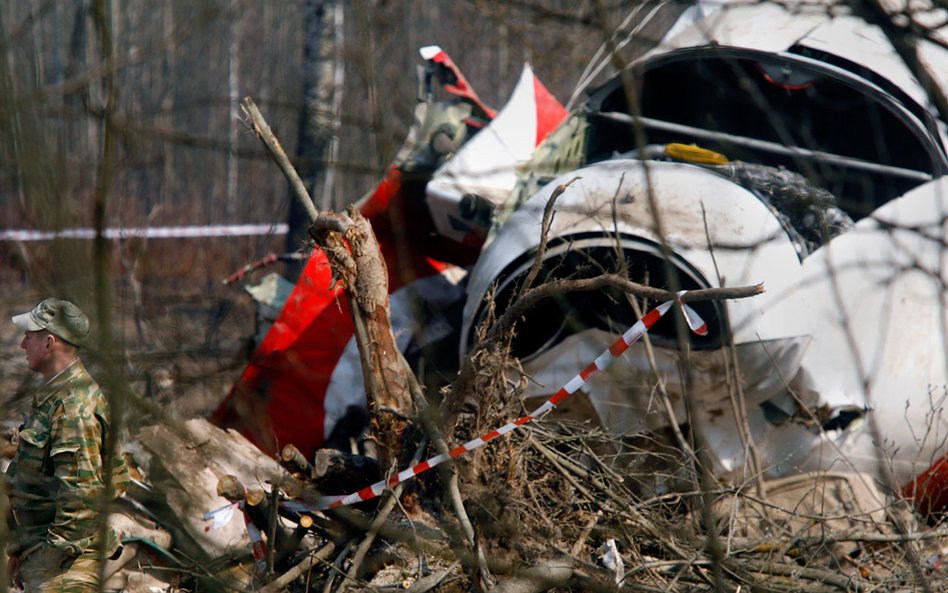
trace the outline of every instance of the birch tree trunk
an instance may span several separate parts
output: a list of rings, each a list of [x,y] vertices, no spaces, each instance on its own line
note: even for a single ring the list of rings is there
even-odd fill
[[[332,133],[331,123],[333,110],[334,75],[334,34],[335,20],[333,16],[336,4],[335,0],[306,0],[304,22],[303,93],[303,102],[299,123],[299,132],[297,150],[297,169],[305,186],[316,202],[320,202],[320,196],[314,195],[318,182],[326,174],[325,160]],[[293,251],[299,248],[307,238],[309,219],[297,201],[291,198],[288,218],[287,251]],[[295,281],[301,271],[301,263],[290,263],[287,275],[291,281]]]

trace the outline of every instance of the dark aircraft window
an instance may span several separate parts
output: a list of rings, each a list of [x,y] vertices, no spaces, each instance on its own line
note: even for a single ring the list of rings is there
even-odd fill
[[[644,72],[637,82],[642,117],[785,146],[791,146],[907,171],[907,175],[853,168],[827,160],[803,158],[759,149],[720,139],[697,138],[680,131],[645,128],[647,144],[694,143],[724,154],[730,159],[795,170],[836,196],[844,210],[856,220],[923,182],[914,172],[928,174],[939,171],[944,161],[933,162],[931,143],[922,140],[927,131],[911,124],[866,88],[786,62],[782,64],[771,59],[754,60],[744,57],[693,54],[681,59],[669,60]],[[629,132],[629,126],[595,114],[601,112],[631,113],[621,83],[617,80],[604,86],[591,100],[587,160],[593,162],[636,149],[635,135]]]

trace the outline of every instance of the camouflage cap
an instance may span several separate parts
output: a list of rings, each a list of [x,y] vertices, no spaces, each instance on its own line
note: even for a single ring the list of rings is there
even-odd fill
[[[71,344],[80,346],[89,333],[89,321],[86,315],[74,304],[68,301],[52,298],[41,301],[32,311],[12,317],[12,321],[15,326],[26,331],[36,331],[45,330]]]

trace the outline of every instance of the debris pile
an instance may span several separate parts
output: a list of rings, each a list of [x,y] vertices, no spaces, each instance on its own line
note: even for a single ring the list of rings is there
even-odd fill
[[[151,426],[138,435],[136,453],[152,489],[136,489],[130,497],[141,503],[136,518],[141,524],[144,512],[162,526],[162,536],[138,536],[143,548],[124,572],[129,588],[146,573],[164,575],[163,587],[150,580],[151,591],[179,589],[326,591],[397,588],[413,591],[460,591],[497,589],[502,591],[603,590],[685,591],[711,587],[806,591],[893,590],[918,587],[921,581],[940,591],[945,529],[913,523],[911,533],[900,533],[891,517],[906,512],[882,496],[866,476],[836,472],[742,485],[718,483],[702,488],[699,468],[684,461],[679,449],[654,436],[633,442],[615,437],[587,424],[549,419],[459,459],[454,468],[426,474],[386,492],[380,499],[359,509],[314,510],[322,494],[315,486],[336,487],[314,465],[354,458],[340,452],[321,451],[303,474],[295,457],[285,470],[234,432],[220,430],[201,420],[190,420],[181,431]],[[504,421],[517,404],[482,411],[474,424]],[[660,493],[653,491],[656,474],[693,487]],[[423,437],[414,452],[416,459],[429,453]],[[453,488],[462,501],[462,514],[451,502]],[[465,522],[473,529],[473,542],[465,536]],[[372,481],[376,468],[369,468],[364,483]]]

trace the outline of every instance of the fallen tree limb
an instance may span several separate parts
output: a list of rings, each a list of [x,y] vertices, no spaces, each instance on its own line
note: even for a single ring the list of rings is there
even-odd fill
[[[565,586],[573,576],[574,570],[572,561],[568,559],[559,559],[547,561],[518,573],[511,577],[500,581],[492,591],[494,593],[540,593],[554,588]]]
[[[259,589],[256,593],[277,593],[296,579],[316,565],[326,560],[335,550],[335,544],[330,541],[321,548],[309,555],[302,561]]]
[[[847,542],[862,543],[903,543],[909,541],[915,542],[940,539],[948,536],[948,527],[942,527],[930,531],[905,534],[889,534],[874,532],[854,532],[828,533],[824,535],[791,539],[793,543],[800,547],[805,547]],[[778,543],[763,541],[757,538],[732,537],[728,539],[735,547],[753,551],[768,551]],[[783,545],[788,542],[779,542]]]
[[[860,579],[844,575],[834,571],[796,565],[789,565],[781,563],[746,559],[738,563],[732,559],[725,559],[724,564],[729,570],[738,574],[750,572],[776,576],[785,576],[797,579],[806,579],[832,585],[844,591],[863,591],[867,589]]]

